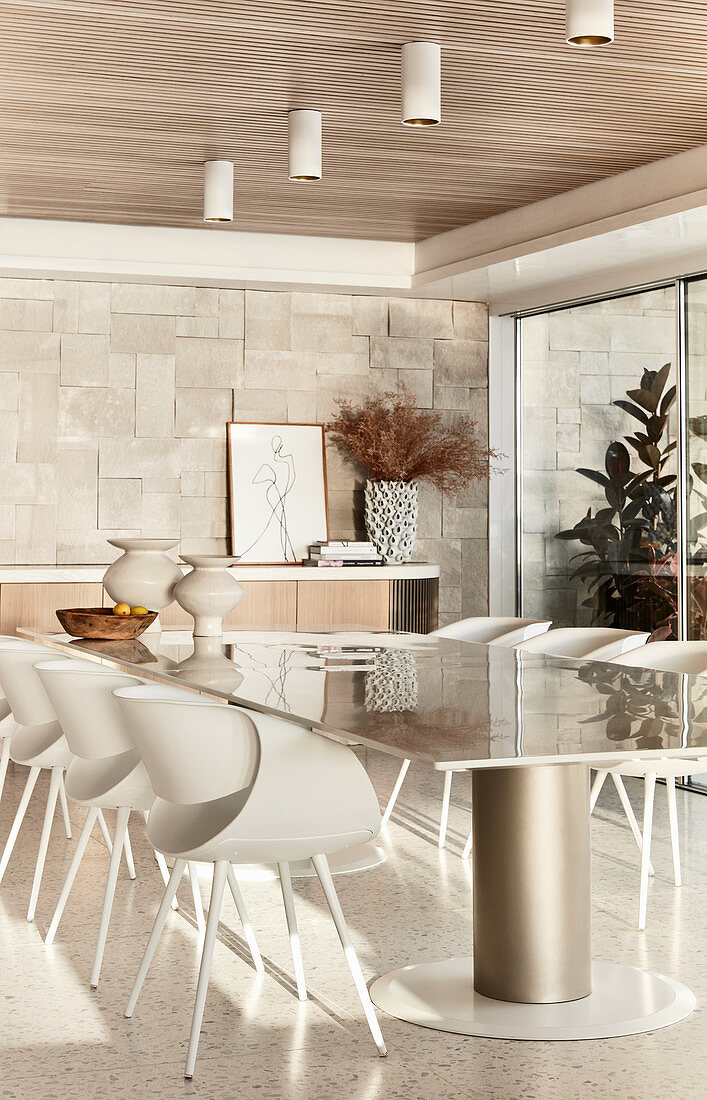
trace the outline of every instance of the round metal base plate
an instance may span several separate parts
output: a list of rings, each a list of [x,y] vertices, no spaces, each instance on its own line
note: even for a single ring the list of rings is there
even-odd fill
[[[395,1017],[425,1027],[459,1034],[519,1040],[578,1040],[609,1038],[652,1031],[680,1021],[689,1015],[695,1006],[695,997],[688,988],[668,977],[612,962],[594,961],[592,965],[592,993],[581,1000],[551,1004],[528,1004],[493,1000],[476,993],[473,988],[472,958],[456,958],[439,962],[408,966],[383,976],[372,984],[370,992],[374,1005]]]

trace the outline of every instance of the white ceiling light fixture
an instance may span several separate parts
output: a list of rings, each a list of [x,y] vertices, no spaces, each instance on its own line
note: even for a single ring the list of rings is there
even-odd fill
[[[322,179],[322,115],[320,111],[309,109],[294,109],[288,112],[288,174],[290,180],[312,182]]]
[[[591,47],[611,43],[614,38],[614,0],[566,0],[566,40],[569,44],[582,47]]]
[[[438,125],[441,120],[441,47],[437,42],[413,41],[404,44],[402,48],[402,124],[409,126],[427,126]]]
[[[233,222],[234,166],[233,162],[226,160],[211,160],[204,163],[204,195],[203,218],[204,222],[216,223]]]

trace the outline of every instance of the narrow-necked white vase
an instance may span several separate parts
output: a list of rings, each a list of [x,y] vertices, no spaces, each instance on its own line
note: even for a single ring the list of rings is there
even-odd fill
[[[165,552],[179,545],[179,540],[167,539],[118,538],[107,540],[109,544],[124,551],[123,555],[109,566],[103,578],[103,586],[110,597],[117,603],[125,603],[132,607],[141,605],[151,611],[160,611],[173,602],[175,585],[182,578],[182,570]],[[159,620],[155,620],[154,629],[159,629]]]
[[[220,637],[223,633],[223,617],[239,603],[243,596],[243,588],[228,569],[239,561],[239,557],[212,555],[181,555],[182,560],[193,567],[191,571],[181,578],[174,589],[174,597],[184,610],[194,618],[194,637]]]

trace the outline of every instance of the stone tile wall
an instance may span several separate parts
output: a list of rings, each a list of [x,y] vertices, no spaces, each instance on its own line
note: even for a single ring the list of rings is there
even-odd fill
[[[226,550],[226,462],[224,425],[227,420],[325,423],[334,413],[336,397],[362,398],[405,382],[423,407],[441,409],[447,418],[469,413],[487,438],[487,310],[481,304],[326,294],[246,291],[164,285],[0,279],[0,564],[105,563],[116,554],[104,541],[114,535],[179,537],[184,551],[222,552]],[[482,483],[452,500],[423,488],[417,558],[441,563],[441,621],[487,610],[487,486]],[[362,476],[331,447],[327,450],[331,537],[362,534]]]
[[[643,369],[657,370],[667,362],[675,362],[676,329],[674,288],[665,288],[525,318],[522,323],[523,439],[523,613],[529,617],[551,617],[556,625],[588,625],[590,612],[580,606],[587,594],[569,583],[572,556],[586,549],[578,543],[556,540],[556,532],[573,527],[591,506],[593,511],[607,503],[600,487],[575,472],[579,467],[603,470],[607,445],[635,431],[636,421],[611,403],[626,396],[626,389],[638,387]],[[670,437],[676,438],[673,423]]]

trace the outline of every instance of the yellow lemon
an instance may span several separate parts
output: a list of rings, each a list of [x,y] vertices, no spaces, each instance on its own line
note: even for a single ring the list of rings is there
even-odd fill
[[[130,606],[124,603],[119,603],[113,607],[113,614],[119,616],[129,616],[131,612]]]
[[[149,611],[145,608],[141,606],[134,606],[130,611],[131,616],[145,616],[149,614]]]

